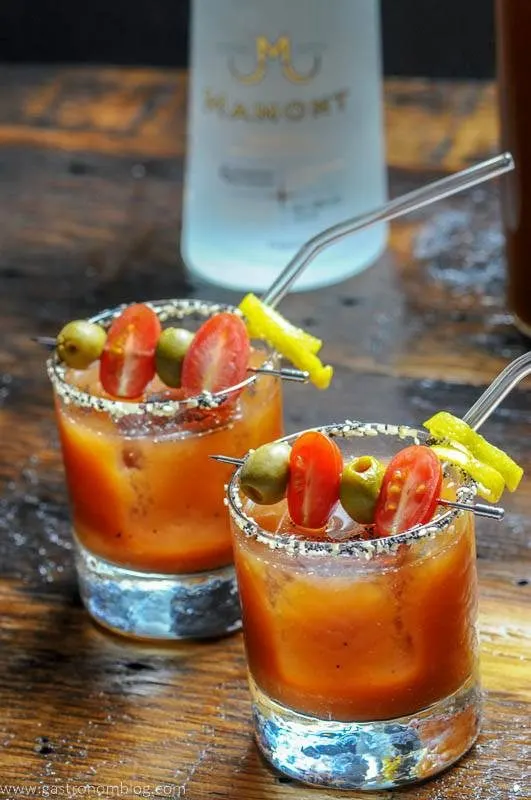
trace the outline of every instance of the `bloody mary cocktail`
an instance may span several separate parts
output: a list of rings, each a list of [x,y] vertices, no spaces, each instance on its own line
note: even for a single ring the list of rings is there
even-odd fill
[[[239,390],[184,396],[182,389],[169,389],[155,376],[137,398],[112,398],[101,385],[98,363],[83,370],[68,369],[55,358],[49,362],[76,544],[76,557],[82,597],[94,619],[119,632],[140,637],[172,638],[218,635],[238,627],[240,616],[234,573],[229,524],[224,506],[224,486],[231,471],[211,462],[207,455],[217,449],[236,456],[282,434],[281,380],[273,376],[248,374]],[[151,305],[165,324],[181,323],[192,331],[220,310],[220,306],[194,301],[167,301]],[[249,367],[274,366],[277,358],[258,342],[249,352]],[[105,325],[117,315],[114,311],[97,319]]]
[[[380,789],[426,778],[449,766],[472,745],[479,728],[478,652],[476,634],[477,589],[473,514],[438,507],[430,521],[395,535],[371,538],[365,527],[350,519],[341,507],[335,509],[321,534],[294,525],[289,511],[297,508],[289,498],[272,505],[257,505],[240,493],[240,468],[228,487],[257,742],[265,755],[277,768],[305,782],[348,788]],[[324,429],[340,446],[345,461],[369,451],[385,463],[406,445],[426,438],[426,434],[394,426],[348,423]],[[475,486],[458,469],[447,467],[437,493],[441,499],[471,501]],[[422,482],[415,487],[422,494]]]

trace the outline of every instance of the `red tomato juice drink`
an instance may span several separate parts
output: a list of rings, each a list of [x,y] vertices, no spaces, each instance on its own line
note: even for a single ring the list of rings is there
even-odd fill
[[[280,378],[270,375],[247,373],[239,388],[184,397],[180,390],[171,390],[155,377],[139,398],[118,399],[109,395],[99,382],[98,362],[83,370],[68,369],[55,354],[47,364],[54,391],[57,418],[71,509],[80,594],[91,616],[102,625],[124,635],[150,639],[173,639],[217,636],[237,629],[241,624],[229,525],[224,502],[224,488],[231,471],[209,460],[209,454],[218,450],[235,456],[283,434]],[[232,311],[227,307],[201,301],[175,300],[149,303],[163,324],[180,324],[192,331],[219,312]],[[278,358],[260,343],[250,348],[249,367],[276,367]],[[122,309],[104,312],[92,320],[107,328]]]
[[[260,750],[277,769],[303,782],[345,789],[382,790],[426,779],[451,765],[471,747],[478,733],[480,713],[476,624],[477,586],[473,513],[439,507],[430,521],[398,534],[372,539],[339,508],[329,520],[326,539],[311,537],[292,523],[285,500],[269,506],[255,504],[240,492],[240,467],[230,482],[228,491],[256,737]],[[382,424],[349,422],[320,429],[338,444],[345,460],[369,452],[386,464],[408,445],[426,441],[426,432]],[[443,499],[472,502],[476,485],[458,469],[447,466],[437,490]],[[298,436],[285,437],[292,444]]]

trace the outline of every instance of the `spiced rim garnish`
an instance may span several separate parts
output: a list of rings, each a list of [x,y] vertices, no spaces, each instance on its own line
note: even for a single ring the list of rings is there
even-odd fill
[[[264,530],[250,517],[244,511],[239,489],[240,466],[232,475],[227,488],[227,502],[234,522],[246,536],[268,546],[271,550],[278,549],[288,551],[291,555],[332,556],[358,555],[370,559],[379,555],[396,553],[400,546],[424,539],[433,538],[447,529],[463,511],[459,509],[450,508],[426,523],[416,526],[398,534],[374,539],[356,539],[345,541],[320,540],[305,538],[299,534],[280,534]],[[333,438],[375,437],[379,435],[390,436],[410,441],[414,444],[426,444],[427,432],[409,426],[348,420],[344,422],[307,429],[319,431]],[[471,503],[477,494],[476,483],[463,471],[452,466],[452,474],[459,474],[463,482],[456,492],[458,502]],[[277,440],[291,442],[306,431],[300,431]]]
[[[223,402],[255,382],[259,376],[253,372],[241,382],[226,389],[213,393],[206,391],[192,397],[181,399],[165,399],[149,400],[138,402],[93,395],[68,382],[66,376],[68,369],[54,352],[47,360],[47,371],[55,390],[65,404],[71,403],[79,407],[109,413],[116,417],[147,414],[170,417],[181,411],[195,408],[206,409],[217,409]],[[182,320],[195,315],[207,319],[217,313],[228,312],[243,317],[239,309],[229,304],[217,303],[195,299],[145,301],[145,304],[155,311],[161,322],[172,320]],[[105,309],[87,320],[96,323],[107,329],[111,324],[130,304],[126,303],[110,309]],[[278,357],[266,343],[261,343],[269,353],[260,366],[264,369],[274,370]]]

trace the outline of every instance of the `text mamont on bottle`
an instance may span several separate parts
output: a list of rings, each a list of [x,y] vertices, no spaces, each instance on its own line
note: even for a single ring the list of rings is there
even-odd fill
[[[325,117],[345,110],[350,91],[346,88],[317,98],[307,100],[291,100],[285,103],[271,102],[255,102],[250,104],[233,99],[225,93],[217,93],[207,88],[204,94],[204,112],[217,114],[220,118],[230,120],[240,120],[248,122],[255,122],[288,120],[294,122],[309,118]]]

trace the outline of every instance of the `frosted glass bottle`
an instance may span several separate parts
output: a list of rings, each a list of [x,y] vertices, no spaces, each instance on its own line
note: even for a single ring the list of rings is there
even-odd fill
[[[382,204],[386,198],[386,175],[383,137],[379,0],[192,0],[191,74],[182,240],[182,257],[192,273],[227,288],[265,290],[303,243],[324,228]],[[387,227],[380,225],[348,238],[321,253],[294,285],[294,289],[308,289],[337,282],[364,269],[381,253],[386,243]]]

